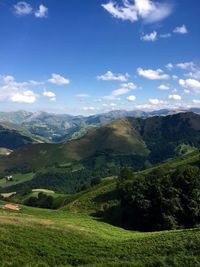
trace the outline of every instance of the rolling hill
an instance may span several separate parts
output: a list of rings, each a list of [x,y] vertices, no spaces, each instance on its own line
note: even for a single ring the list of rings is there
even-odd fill
[[[118,119],[122,119],[128,117],[142,118],[146,118],[154,116],[166,116],[171,114],[175,114],[179,112],[185,112],[190,110],[173,110],[164,109],[160,110],[152,111],[147,112],[138,110],[127,111],[123,110],[116,110],[105,113],[87,116],[74,116],[66,114],[56,114],[44,112],[28,112],[23,110],[14,112],[0,112],[0,123],[10,123],[18,126],[18,128],[25,130],[39,139],[48,141],[49,142],[57,143],[62,142],[68,140],[77,139],[85,135],[89,129],[102,126]],[[196,113],[200,113],[200,111],[197,107],[196,109],[190,109]]]
[[[93,168],[100,168],[103,166],[112,166],[130,164],[138,170],[144,166],[145,161],[155,164],[175,156],[183,145],[188,145],[189,151],[200,147],[200,115],[193,113],[180,113],[178,114],[162,117],[157,116],[145,119],[130,118],[118,120],[99,128],[92,129],[83,137],[79,139],[65,142],[58,144],[38,144],[28,145],[14,152],[5,158],[0,160],[0,171],[7,169],[11,169],[15,167],[20,167],[27,164],[34,168],[43,169],[49,166],[68,164],[75,164],[80,163],[84,166],[90,166]]]
[[[200,243],[200,233],[198,228],[194,229],[184,230],[153,232],[144,233],[136,231],[125,230],[121,228],[108,224],[101,219],[90,216],[95,213],[103,211],[104,207],[111,207],[119,204],[115,193],[116,183],[116,179],[113,177],[105,179],[98,185],[86,191],[70,196],[65,196],[67,205],[58,210],[51,210],[28,207],[20,205],[21,210],[19,212],[9,211],[2,209],[3,205],[7,202],[0,201],[0,243],[1,247],[0,256],[0,262],[5,266],[34,266],[47,266],[113,266],[150,267],[154,266],[177,267],[191,266],[198,267],[200,263],[199,251]],[[156,168],[165,168],[170,169],[189,164],[194,165],[199,164],[200,154],[196,151],[177,159],[171,160],[165,163],[140,173],[143,175],[152,171]],[[51,195],[55,193],[42,190]],[[34,191],[30,194],[38,193]],[[56,195],[55,198],[62,196]]]

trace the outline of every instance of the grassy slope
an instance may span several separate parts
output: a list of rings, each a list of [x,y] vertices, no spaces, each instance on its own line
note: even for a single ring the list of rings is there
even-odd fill
[[[116,186],[116,181],[115,177],[112,178],[104,179],[102,183],[84,192],[74,195],[67,207],[70,210],[74,212],[88,212],[90,213],[102,210],[104,204],[107,203],[110,207],[118,203],[118,202],[115,190]],[[138,172],[139,176],[140,175],[146,174],[156,169],[163,167],[169,170],[172,169],[189,164],[195,165],[200,163],[200,152],[196,150],[196,151],[176,159],[170,160],[164,163],[146,170]]]
[[[26,207],[22,206],[21,212],[11,212],[0,209],[0,261],[3,266],[76,266],[140,266],[151,267],[155,266],[182,267],[189,266],[193,267],[200,266],[200,230],[168,231],[156,233],[142,233],[124,230],[95,219],[88,214],[101,209],[103,204],[115,205],[117,200],[114,192],[116,180],[112,177],[104,180],[101,184],[87,191],[68,197],[68,206],[56,211]],[[199,152],[195,152],[184,157],[163,164],[168,168],[173,168],[183,164],[189,163],[194,164],[199,161]]]
[[[5,178],[1,179],[0,180],[0,187],[5,188],[3,187],[7,187],[18,184],[28,181],[29,181],[33,178],[34,174],[32,173],[28,173],[26,174],[17,174],[13,175],[13,180],[11,181],[7,181]]]
[[[23,207],[19,213],[5,211],[0,209],[0,258],[1,266],[86,266],[175,266],[179,267],[184,266],[199,266],[200,262],[200,257],[199,253],[200,247],[200,230],[195,230],[152,233],[142,233],[127,231],[96,220],[87,215],[79,214],[74,214],[63,211],[52,211]]]
[[[58,162],[61,164],[70,162],[79,161],[87,158],[91,156],[98,151],[113,151],[117,154],[128,154],[147,155],[149,151],[139,135],[135,131],[132,127],[130,122],[126,119],[123,120],[117,121],[106,126],[99,128],[95,129],[91,129],[82,139],[76,140],[59,144],[41,144],[29,145],[19,150],[14,152],[9,156],[5,158],[0,161],[0,172],[7,168],[15,166],[20,166],[27,162],[28,162],[34,167],[38,169],[56,162]]]

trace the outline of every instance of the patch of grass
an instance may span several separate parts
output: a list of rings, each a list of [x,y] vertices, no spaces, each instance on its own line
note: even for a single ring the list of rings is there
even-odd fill
[[[15,174],[11,176],[13,177],[11,181],[7,181],[6,178],[0,179],[0,187],[2,187],[2,188],[18,184],[32,180],[32,179],[34,175],[34,173],[29,173],[23,174],[17,173],[19,174]]]
[[[85,214],[74,214],[64,211],[54,211],[44,210],[33,208],[23,207],[19,213],[0,210],[0,258],[1,266],[86,266],[146,266],[144,267],[163,266],[176,267],[189,266],[194,267],[200,265],[200,230],[169,231],[154,233],[143,233],[127,231],[96,220]]]

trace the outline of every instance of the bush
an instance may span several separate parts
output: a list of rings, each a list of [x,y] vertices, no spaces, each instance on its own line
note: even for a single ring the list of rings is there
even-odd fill
[[[132,173],[132,175],[128,169],[123,169],[120,174],[118,180],[118,189],[121,200],[121,223],[125,228],[137,229],[145,231],[164,230],[183,228],[189,228],[194,227],[200,223],[200,171],[199,167],[189,166],[179,168],[175,171],[166,171],[165,169],[161,169],[154,171],[146,176]]]

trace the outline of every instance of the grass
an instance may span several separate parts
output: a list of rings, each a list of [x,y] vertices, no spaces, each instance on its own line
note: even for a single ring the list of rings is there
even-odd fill
[[[58,210],[49,210],[20,206],[23,208],[19,212],[7,211],[0,208],[0,266],[25,267],[47,266],[51,267],[62,266],[82,266],[105,267],[109,266],[134,267],[200,267],[200,229],[144,233],[125,230],[121,228],[113,226],[89,215],[102,209],[102,206],[106,203],[110,206],[117,204],[117,199],[115,193],[116,180],[114,176],[103,180],[102,183],[84,192],[72,195],[63,195],[68,205]],[[177,166],[199,162],[199,153],[195,151],[189,155],[170,161],[165,162],[163,165],[167,168],[176,168]],[[159,166],[140,172],[140,174],[145,174]],[[48,193],[57,197],[63,197],[54,193]],[[38,194],[38,192],[33,192],[30,194]]]
[[[56,211],[41,209],[22,207],[21,212],[11,212],[0,209],[0,258],[1,266],[86,266],[165,266],[190,267],[200,266],[200,230],[170,231],[151,233],[143,233],[127,231],[110,225],[94,219],[86,214],[76,214],[60,210]]]
[[[14,185],[28,181],[32,180],[32,179],[34,175],[34,173],[21,174],[19,173],[17,174],[12,175],[13,177],[12,181],[7,181],[6,178],[0,179],[0,187],[2,187],[2,188]]]

